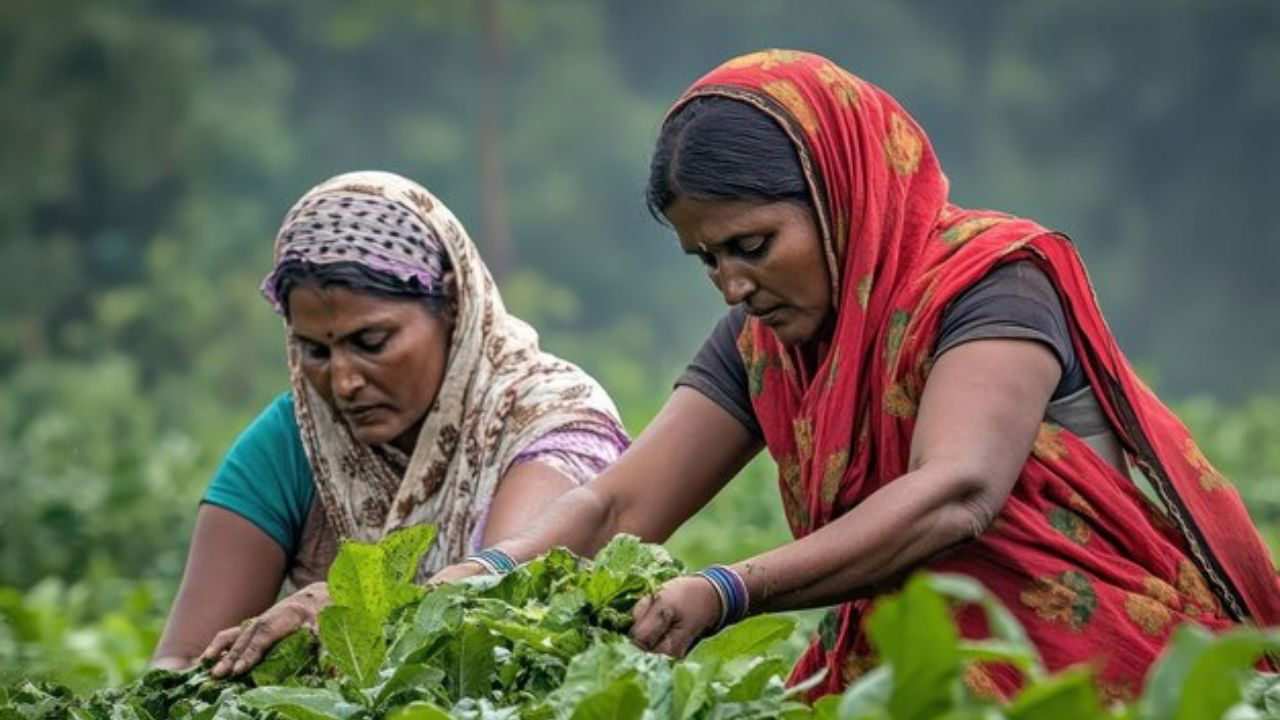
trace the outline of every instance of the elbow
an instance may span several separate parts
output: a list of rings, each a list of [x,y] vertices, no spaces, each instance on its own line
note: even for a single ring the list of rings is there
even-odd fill
[[[978,471],[956,473],[949,484],[950,489],[943,509],[948,538],[952,544],[960,544],[974,540],[988,530],[998,515],[1003,505],[1003,498],[997,496],[992,487],[996,484],[989,475]]]

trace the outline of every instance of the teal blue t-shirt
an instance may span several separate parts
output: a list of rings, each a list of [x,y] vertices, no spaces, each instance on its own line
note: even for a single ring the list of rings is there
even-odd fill
[[[278,542],[288,557],[293,557],[316,493],[313,475],[303,447],[299,429],[295,420],[292,393],[287,392],[280,395],[256,417],[233,443],[216,472],[202,501],[234,512],[254,524]]]

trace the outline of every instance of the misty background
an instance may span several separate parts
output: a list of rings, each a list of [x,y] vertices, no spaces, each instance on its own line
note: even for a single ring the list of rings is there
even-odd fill
[[[282,326],[256,289],[270,267],[272,237],[287,208],[314,183],[353,168],[394,170],[427,186],[459,215],[495,273],[510,310],[539,328],[545,348],[583,365],[611,391],[633,433],[641,430],[725,307],[703,273],[643,207],[648,156],[666,106],[694,79],[731,56],[768,46],[815,50],[895,95],[929,133],[959,204],[1024,214],[1073,237],[1088,265],[1111,328],[1142,373],[1197,431],[1211,459],[1236,480],[1272,544],[1280,537],[1280,237],[1275,212],[1280,180],[1280,4],[1271,0],[810,1],[366,0],[5,0],[0,7],[0,586],[0,648],[25,641],[20,617],[57,606],[63,628],[124,606],[153,624],[180,573],[198,498],[231,439],[287,383]],[[760,463],[674,542],[687,559],[728,561],[786,538],[768,463]],[[149,625],[127,641],[145,647]]]

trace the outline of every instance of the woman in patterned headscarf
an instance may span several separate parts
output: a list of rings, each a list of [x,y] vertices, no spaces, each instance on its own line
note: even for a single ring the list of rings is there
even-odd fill
[[[519,560],[557,543],[589,551],[624,529],[660,541],[707,501],[763,445],[777,462],[783,504],[796,541],[762,555],[673,581],[638,607],[632,635],[641,646],[679,654],[702,633],[751,612],[835,605],[792,677],[796,681],[827,671],[815,693],[835,692],[877,662],[863,629],[869,601],[915,567],[957,572],[979,579],[1014,611],[1052,669],[1091,660],[1104,695],[1132,696],[1177,623],[1191,620],[1213,629],[1280,622],[1280,590],[1270,558],[1235,490],[1213,469],[1175,416],[1141,383],[1105,325],[1081,262],[1069,239],[1025,219],[951,205],[946,181],[925,133],[887,93],[814,54],[770,50],[729,61],[699,80],[675,103],[664,124],[651,165],[649,206],[673,225],[685,252],[699,259],[733,311],[721,321],[659,416],[627,453],[589,487],[566,493],[532,529],[498,545]],[[996,664],[972,667],[967,678],[978,691],[1007,695],[1021,683],[1015,668]],[[987,632],[978,608],[959,608],[960,631],[972,638]],[[476,571],[465,564],[440,573],[443,580]]]
[[[273,401],[235,442],[215,476],[200,509],[187,568],[155,662],[168,668],[190,665],[207,646],[206,657],[222,656],[214,674],[239,673],[252,666],[274,641],[301,625],[310,625],[329,597],[323,580],[341,539],[373,541],[398,528],[429,522],[437,527],[436,541],[420,567],[420,578],[522,528],[537,508],[592,478],[628,443],[612,402],[597,383],[575,366],[539,351],[536,332],[505,310],[491,276],[456,217],[425,189],[399,176],[377,171],[339,175],[312,189],[290,210],[275,240],[275,268],[262,285],[263,294],[285,318],[292,390]],[[273,607],[282,583],[296,592]],[[241,630],[241,619],[257,616]]]

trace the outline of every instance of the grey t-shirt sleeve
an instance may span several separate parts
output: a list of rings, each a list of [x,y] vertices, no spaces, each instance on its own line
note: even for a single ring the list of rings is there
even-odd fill
[[[1073,346],[1066,318],[1059,296],[1047,276],[1030,261],[1019,261],[998,267],[956,298],[945,311],[939,326],[934,353],[935,358],[961,344],[972,340],[996,338],[1021,338],[1039,341],[1049,346],[1057,356],[1063,368],[1062,377],[1051,398],[1055,400],[1074,393],[1088,385],[1088,381]]]
[[[750,399],[746,368],[736,343],[746,320],[745,310],[740,306],[736,306],[720,319],[681,377],[675,383],[675,387],[686,386],[698,391],[724,409],[740,422],[758,439],[763,436]]]

